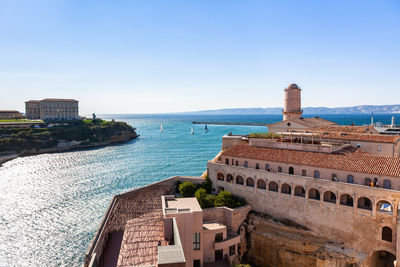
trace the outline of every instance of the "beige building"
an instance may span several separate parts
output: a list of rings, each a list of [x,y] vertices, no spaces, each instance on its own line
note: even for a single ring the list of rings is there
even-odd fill
[[[351,145],[331,142],[309,144],[305,142],[279,142],[262,138],[248,138],[244,136],[226,136],[223,140],[223,151],[216,160],[208,162],[208,174],[216,191],[227,190],[245,199],[255,211],[268,214],[276,218],[288,219],[305,226],[322,237],[344,245],[344,249],[341,253],[361,256],[355,260],[356,266],[393,266],[394,259],[400,257],[398,246],[400,242],[400,232],[398,210],[400,199],[400,159],[395,157],[379,156],[365,152]]]
[[[0,110],[0,119],[22,119],[22,113],[14,110]]]
[[[51,119],[51,120],[58,119],[65,119],[70,120],[79,118],[79,112],[78,101],[73,99],[59,99],[48,98],[41,100],[32,100],[25,102],[26,108],[26,117],[29,119],[44,119],[42,120]]]

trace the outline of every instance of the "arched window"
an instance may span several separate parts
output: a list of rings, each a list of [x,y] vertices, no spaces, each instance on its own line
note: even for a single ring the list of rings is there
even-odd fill
[[[291,194],[291,189],[290,185],[289,185],[285,183],[284,183],[281,188],[281,193],[287,194]]]
[[[320,174],[319,170],[315,170],[314,173],[314,178],[320,178]]]
[[[289,174],[292,174],[293,176],[294,172],[294,168],[293,167],[289,167]]]
[[[380,212],[391,213],[393,212],[393,208],[391,204],[390,203],[390,202],[383,200],[382,200],[377,203],[377,211]]]
[[[353,185],[354,181],[354,176],[352,175],[348,175],[347,178],[347,183],[352,183]]]
[[[247,177],[246,184],[246,185],[250,187],[254,187],[254,182],[253,178],[249,177],[248,179]]]
[[[228,174],[227,177],[227,182],[228,182],[232,183],[234,180],[232,174]]]
[[[229,159],[226,159],[225,162],[226,165],[229,165]]]
[[[309,199],[320,200],[320,194],[318,190],[314,188],[313,188],[309,190],[308,195]]]
[[[266,171],[270,171],[270,165],[269,164],[265,164],[265,169]]]
[[[223,173],[218,173],[217,175],[217,179],[221,181],[224,181],[224,177]]]
[[[248,167],[248,162],[246,160],[244,163],[244,167]]]
[[[236,184],[244,185],[242,184],[244,184],[244,180],[242,176],[240,176],[240,175],[236,177]]]
[[[336,203],[336,196],[333,192],[329,191],[326,191],[324,194],[324,200],[325,202]]]
[[[264,189],[266,189],[266,184],[264,180],[263,179],[259,179],[257,182],[257,188],[262,189],[266,190]]]
[[[392,242],[392,229],[386,226],[385,225],[382,229],[382,240],[390,242]]]
[[[295,189],[295,193],[294,191],[295,196],[304,197],[305,197],[305,189],[301,186],[296,186]]]
[[[282,173],[280,172],[282,172],[282,167],[280,166],[278,166],[278,172]]]
[[[371,200],[369,198],[365,197],[362,197],[358,199],[358,208],[362,209],[371,210],[372,210]]]
[[[340,205],[350,206],[353,207],[353,198],[348,194],[342,194],[340,197]]]
[[[279,192],[278,191],[278,184],[276,182],[272,181],[269,183],[269,191]]]

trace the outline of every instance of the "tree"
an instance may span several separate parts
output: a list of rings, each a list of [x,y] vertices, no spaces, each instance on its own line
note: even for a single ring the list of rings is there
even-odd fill
[[[186,181],[188,182],[183,182],[183,183],[179,185],[179,190],[180,194],[184,197],[193,197],[196,191],[196,187],[193,183]]]

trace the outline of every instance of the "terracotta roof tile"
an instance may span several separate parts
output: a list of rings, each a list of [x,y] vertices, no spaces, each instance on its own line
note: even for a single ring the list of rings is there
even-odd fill
[[[148,266],[157,264],[158,245],[168,245],[164,238],[163,227],[163,220],[161,210],[154,212],[148,213],[140,217],[128,221],[124,233],[119,254],[117,266],[121,267],[124,266]]]
[[[389,176],[400,177],[400,158],[385,157],[372,155],[358,150],[354,152],[343,150],[341,152],[332,154],[302,151],[289,150],[269,148],[262,148],[245,145],[236,145],[227,150],[222,153],[222,156],[226,156],[253,159],[266,161],[277,162],[300,165],[318,167],[336,170],[342,170],[361,173]]]

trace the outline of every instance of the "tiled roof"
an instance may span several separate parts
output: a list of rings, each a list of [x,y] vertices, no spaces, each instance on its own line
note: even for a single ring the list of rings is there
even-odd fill
[[[303,125],[310,128],[318,127],[320,126],[335,125],[336,123],[323,119],[319,117],[315,117],[311,118],[307,118],[291,119],[283,121],[277,122],[278,123],[269,124],[268,127],[275,126],[281,124],[285,124],[285,127],[288,122],[295,122]]]
[[[0,110],[0,113],[21,113],[19,111],[13,110]]]
[[[358,150],[354,152],[350,151],[332,154],[312,152],[280,149],[255,147],[247,145],[236,145],[227,150],[222,153],[222,156],[236,157],[283,163],[316,167],[362,173],[389,176],[400,177],[400,158],[385,157],[372,155]]]
[[[28,101],[24,102],[26,103],[38,103],[41,101],[39,100],[30,100]]]
[[[399,136],[395,135],[370,134],[345,133],[335,132],[322,132],[324,133],[319,133],[318,137],[332,139],[354,140],[355,141],[365,141],[382,142],[395,143],[399,140]]]
[[[77,100],[73,99],[63,99],[51,98],[47,98],[40,101],[41,102],[78,102]]]
[[[319,131],[336,132],[356,133],[368,133],[368,134],[372,131],[373,133],[377,133],[373,126],[369,125],[365,126],[360,126],[340,125],[329,125],[327,126],[320,126],[311,130],[315,131]]]
[[[164,240],[162,210],[154,212],[148,213],[140,217],[130,220],[127,222],[123,237],[117,265],[118,267],[129,266],[144,266],[157,265],[158,245],[169,245],[165,239]]]

